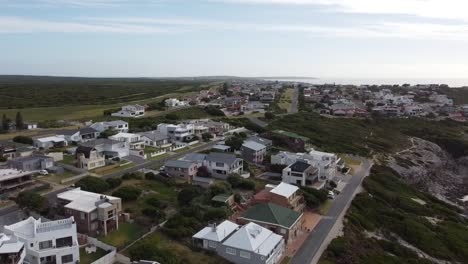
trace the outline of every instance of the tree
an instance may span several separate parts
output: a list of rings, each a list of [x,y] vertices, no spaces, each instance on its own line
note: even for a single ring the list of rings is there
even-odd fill
[[[192,200],[202,194],[201,189],[194,186],[189,186],[189,187],[182,189],[179,193],[177,197],[178,202],[180,206],[188,206]]]
[[[240,137],[238,136],[233,136],[225,141],[225,144],[230,147],[234,150],[240,150],[240,149],[242,145],[244,140]]]
[[[2,128],[4,131],[8,131],[9,129],[9,125],[11,121],[6,115],[7,114],[3,114],[2,119]]]
[[[19,193],[16,199],[16,202],[20,207],[25,208],[29,210],[35,211],[39,213],[46,213],[48,210],[48,200],[44,197],[36,193],[29,191],[24,191]]]
[[[85,191],[93,192],[98,193],[102,193],[106,191],[110,188],[109,184],[104,180],[100,178],[89,176],[88,176],[81,179],[75,183],[75,186],[80,188]]]
[[[178,263],[175,255],[169,250],[160,248],[157,243],[150,239],[143,239],[130,248],[129,253],[132,260],[137,260],[148,259],[167,264],[174,264]]]
[[[212,134],[208,132],[206,132],[202,134],[202,137],[203,141],[207,142],[211,139],[213,138]]]
[[[18,130],[22,130],[24,127],[24,123],[23,118],[21,112],[17,112],[15,120],[16,125],[16,129]]]
[[[13,138],[13,141],[17,143],[19,143],[31,145],[33,144],[33,139],[31,137],[23,136],[17,136]]]
[[[113,129],[107,129],[105,130],[104,131],[100,133],[99,138],[108,138],[112,136],[117,134],[119,132]]]
[[[275,118],[275,114],[271,112],[266,112],[265,114],[265,118],[269,120],[271,120]]]
[[[231,192],[231,186],[229,183],[222,181],[218,182],[217,182],[210,186],[210,193],[212,197],[220,194],[229,193]]]
[[[224,112],[217,107],[215,106],[208,106],[204,108],[205,112],[210,115],[215,116],[225,116]]]
[[[165,118],[169,120],[178,120],[179,118],[179,116],[177,114],[173,113],[168,113],[170,114],[166,114]]]
[[[138,188],[133,186],[126,186],[122,187],[113,192],[112,195],[117,197],[122,198],[123,201],[132,201],[136,200],[140,196],[142,192],[141,189]]]
[[[111,188],[115,188],[121,185],[122,181],[122,179],[120,178],[110,178],[106,179],[106,181],[110,187]]]

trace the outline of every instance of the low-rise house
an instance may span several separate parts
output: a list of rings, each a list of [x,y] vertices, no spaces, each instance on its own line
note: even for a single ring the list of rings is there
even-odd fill
[[[91,127],[87,127],[77,130],[64,131],[64,138],[69,142],[73,142],[77,143],[80,142],[84,142],[97,139],[100,133],[100,132],[95,129]]]
[[[224,103],[225,106],[227,110],[232,112],[241,111],[244,98],[237,96],[233,96],[235,97],[231,97],[225,98]]]
[[[24,260],[26,255],[24,245],[24,243],[18,240],[15,236],[11,235],[9,236],[3,233],[0,233],[0,263],[7,264],[22,264]]]
[[[0,193],[3,193],[13,189],[20,188],[21,188],[25,185],[30,184],[33,182],[33,176],[34,172],[30,171],[25,171],[14,169],[0,169]]]
[[[265,158],[267,149],[265,145],[258,143],[254,141],[246,141],[242,144],[241,149],[242,157],[247,161],[252,163],[259,164],[263,163],[264,159]]]
[[[37,148],[44,149],[57,148],[64,147],[68,145],[67,141],[63,135],[58,135],[60,136],[52,136],[40,138],[37,138],[33,140],[33,146]]]
[[[155,130],[153,131],[139,133],[137,134],[141,136],[142,141],[143,141],[145,146],[148,146],[171,151],[172,144],[169,137],[156,130]]]
[[[121,211],[121,199],[117,197],[109,196],[91,192],[83,191],[79,188],[76,188],[57,195],[59,206],[65,216],[72,216],[76,221],[78,232],[92,236],[97,235],[106,235],[110,232],[119,228],[119,215]]]
[[[268,184],[264,187],[266,188],[254,195],[254,203],[273,203],[280,206],[291,209],[297,212],[302,212],[306,205],[304,198],[299,192],[299,188],[297,186],[282,182],[278,186]]]
[[[270,150],[273,145],[273,141],[269,139],[257,136],[252,136],[248,138],[247,137],[247,141],[253,141],[263,145],[266,146],[267,150]]]
[[[33,130],[38,128],[38,124],[34,122],[25,122],[23,128],[27,130]]]
[[[284,145],[293,150],[298,152],[303,151],[309,148],[310,146],[310,139],[306,137],[299,135],[295,133],[282,130],[276,130],[266,134],[267,138],[271,139],[272,140],[274,145],[284,146]]]
[[[48,169],[54,167],[54,160],[52,157],[44,156],[30,156],[28,157],[24,157],[11,160],[8,161],[8,165],[12,168],[23,171],[35,171]]]
[[[222,153],[214,152],[210,152],[206,157],[203,164],[207,168],[209,172],[212,177],[222,179],[226,179],[231,175],[235,174],[242,175],[243,173],[243,160],[238,158],[233,154]]]
[[[77,238],[77,229],[74,217],[48,222],[42,222],[41,219],[36,219],[30,217],[27,219],[12,225],[4,226],[4,230],[5,234],[14,236],[24,244],[26,252],[24,263],[35,264],[47,264],[51,263],[56,264],[77,263],[80,259],[79,252],[79,246]]]
[[[318,169],[312,165],[304,161],[297,161],[282,170],[282,181],[291,184],[295,184],[295,185],[312,187],[317,189],[321,189],[324,185],[324,182],[320,182],[318,179]]]
[[[127,143],[129,147],[130,150],[139,150],[144,149],[145,144],[141,137],[142,136],[138,134],[126,133],[119,133],[115,135],[114,135],[108,138],[110,139],[118,141]]]
[[[181,107],[188,106],[188,103],[184,101],[181,101],[176,98],[170,98],[165,100],[165,105],[170,108]]]
[[[224,194],[219,194],[215,196],[211,199],[211,201],[217,204],[219,204],[227,206],[229,208],[231,208],[235,203],[235,201],[234,194],[230,194],[222,193]]]
[[[130,155],[129,147],[129,143],[125,142],[109,139],[100,138],[95,140],[82,143],[80,143],[80,146],[90,147],[96,149],[97,152],[102,156],[110,158],[117,157],[121,158],[126,157]]]
[[[105,157],[97,151],[94,147],[80,146],[76,149],[76,151],[77,167],[83,169],[90,170],[105,166]]]
[[[113,130],[118,132],[122,132],[124,133],[128,132],[129,128],[128,122],[127,122],[120,120],[116,120],[114,121],[110,121],[93,123],[90,127],[93,128],[99,132],[103,132],[107,130]]]
[[[421,116],[425,115],[424,109],[421,107],[417,105],[409,105],[404,107],[404,114],[408,116]]]
[[[257,204],[250,208],[238,218],[238,223],[243,224],[253,222],[274,232],[282,236],[287,244],[293,241],[298,236],[303,224],[303,213],[292,210],[288,208],[277,205],[273,203],[269,203],[265,204]]]
[[[145,112],[145,107],[137,104],[135,105],[131,105],[123,106],[120,111],[111,114],[111,116],[134,118],[144,116]]]
[[[217,144],[212,147],[213,152],[214,151],[219,152],[231,152],[231,147],[223,144]]]
[[[34,152],[35,149],[31,146],[14,143],[11,144],[5,145],[1,145],[0,148],[0,157],[3,157],[9,160],[22,157],[27,157],[31,156]]]
[[[189,182],[190,183],[193,179],[195,175],[196,177],[198,167],[196,163],[195,162],[180,160],[170,160],[165,163],[164,170],[169,176],[178,178],[182,178]]]
[[[268,229],[254,223],[248,223],[237,230],[217,247],[217,254],[222,257],[233,263],[240,264],[276,264],[280,261],[285,250],[285,243],[283,237],[274,233]]]
[[[206,154],[198,153],[189,153],[187,154],[181,158],[180,159],[180,160],[191,161],[197,164],[197,168],[198,167],[204,166],[204,162],[205,162],[207,156]]]
[[[193,125],[189,124],[181,124],[177,125],[171,124],[165,124],[163,123],[158,125],[157,130],[162,134],[169,137],[171,140],[179,142],[185,142],[191,140],[194,136],[194,129]]]
[[[223,241],[233,233],[239,229],[239,225],[236,224],[228,220],[226,220],[218,225],[214,223],[204,228],[192,236],[192,240],[195,247],[203,248],[207,250],[216,251]]]

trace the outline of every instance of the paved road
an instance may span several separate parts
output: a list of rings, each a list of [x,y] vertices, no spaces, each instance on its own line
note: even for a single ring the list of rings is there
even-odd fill
[[[290,264],[304,264],[308,263],[315,264],[319,259],[321,255],[326,248],[325,242],[327,237],[339,218],[343,215],[354,197],[356,190],[361,184],[364,178],[369,174],[372,165],[367,159],[362,159],[363,164],[360,170],[354,176],[353,175],[341,194],[336,197],[327,215],[323,217],[311,233],[299,250],[291,260]]]
[[[299,93],[299,89],[297,86],[294,88],[293,99],[292,97],[291,108],[290,113],[297,113],[298,111],[298,103]]]

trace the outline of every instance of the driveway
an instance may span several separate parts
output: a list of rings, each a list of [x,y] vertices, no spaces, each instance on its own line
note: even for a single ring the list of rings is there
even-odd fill
[[[328,244],[334,236],[332,232],[335,226],[341,222],[347,209],[348,209],[355,195],[358,188],[361,184],[365,177],[369,175],[372,164],[368,159],[362,159],[362,165],[360,170],[353,176],[351,178],[343,190],[335,199],[332,206],[326,216],[322,217],[319,223],[311,233],[297,253],[291,260],[290,264],[304,264],[309,263],[316,264],[328,245]]]

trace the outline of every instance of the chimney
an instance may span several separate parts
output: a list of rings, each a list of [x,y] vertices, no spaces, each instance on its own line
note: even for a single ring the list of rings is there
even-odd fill
[[[212,232],[216,232],[217,228],[217,224],[216,223],[212,223],[208,225],[211,227],[212,231]]]

